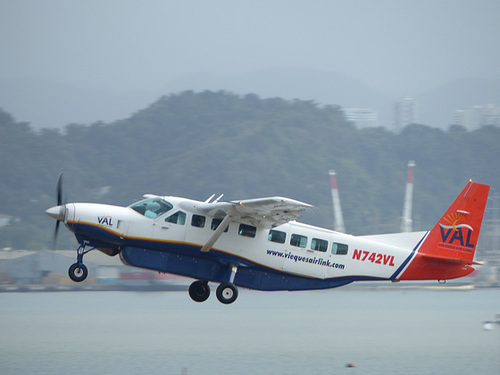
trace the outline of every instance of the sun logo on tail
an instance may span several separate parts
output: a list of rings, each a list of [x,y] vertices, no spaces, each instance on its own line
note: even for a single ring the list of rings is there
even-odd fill
[[[442,228],[449,229],[453,229],[451,230],[456,231],[461,228],[465,228],[469,229],[473,232],[473,228],[470,225],[463,223],[465,220],[465,214],[460,212],[452,212],[443,217],[444,220],[447,224],[438,223]]]

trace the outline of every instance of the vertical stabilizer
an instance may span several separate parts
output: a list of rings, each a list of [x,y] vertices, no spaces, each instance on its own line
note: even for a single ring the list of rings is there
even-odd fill
[[[406,186],[404,202],[402,219],[401,226],[401,232],[409,232],[413,231],[412,208],[413,189],[414,171],[415,164],[414,161],[409,161],[408,166],[408,170]]]
[[[344,225],[342,212],[339,195],[336,179],[336,174],[334,170],[330,170],[329,172],[331,188],[332,200],[333,204],[334,220],[334,231],[345,233],[345,229]]]
[[[473,182],[469,182],[438,222],[427,235],[407,268],[401,276],[401,280],[422,280],[426,279],[443,280],[465,276],[474,270],[474,256],[476,249],[489,191],[489,186]]]

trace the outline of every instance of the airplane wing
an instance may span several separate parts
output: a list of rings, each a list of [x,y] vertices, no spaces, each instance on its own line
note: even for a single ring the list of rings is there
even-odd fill
[[[211,216],[223,218],[230,214],[232,221],[237,221],[247,223],[259,227],[270,228],[300,218],[300,212],[313,207],[312,205],[288,198],[280,197],[269,197],[226,202],[203,203],[195,208]]]
[[[300,218],[299,212],[311,208],[311,205],[291,199],[280,197],[270,197],[265,198],[251,199],[238,201],[222,202],[215,201],[214,203],[205,202],[194,207],[208,215],[223,219],[213,234],[200,250],[205,253],[210,250],[231,220],[251,224],[257,227],[266,228],[270,228]]]

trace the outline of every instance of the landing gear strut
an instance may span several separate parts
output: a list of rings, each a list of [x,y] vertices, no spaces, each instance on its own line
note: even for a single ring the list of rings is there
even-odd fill
[[[216,294],[219,301],[224,304],[231,304],[237,299],[238,295],[238,289],[234,284],[234,280],[236,275],[237,269],[237,265],[230,265],[230,271],[229,282],[224,282],[219,285],[217,289],[217,293]]]
[[[68,271],[69,278],[75,282],[81,282],[86,279],[88,275],[88,271],[87,267],[83,263],[83,255],[91,251],[96,248],[92,248],[88,250],[85,250],[85,243],[79,246],[77,250],[77,262],[71,265]]]

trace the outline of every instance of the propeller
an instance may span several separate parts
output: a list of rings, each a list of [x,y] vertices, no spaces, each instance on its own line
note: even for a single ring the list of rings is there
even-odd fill
[[[62,180],[63,176],[62,171],[59,175],[56,187],[57,195],[57,206],[61,206],[62,204]],[[57,220],[56,223],[53,238],[53,244],[54,250],[56,247],[56,243],[59,229],[60,221],[61,220]]]
[[[57,206],[52,207],[46,210],[46,214],[55,219],[56,223],[54,232],[53,237],[53,248],[56,249],[56,243],[59,229],[60,221],[64,221],[65,211],[65,207],[63,203],[62,180],[63,174],[62,171],[59,175],[56,188],[57,202]]]

